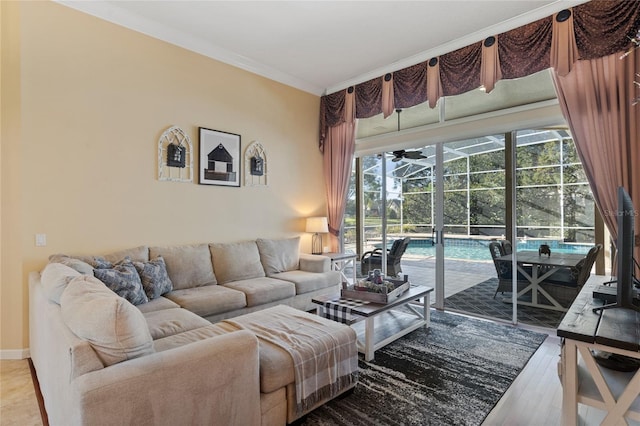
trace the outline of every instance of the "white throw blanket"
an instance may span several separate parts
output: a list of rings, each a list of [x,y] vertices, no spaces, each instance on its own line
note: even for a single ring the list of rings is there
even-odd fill
[[[284,305],[275,307],[223,321],[235,327],[250,330],[259,338],[279,346],[290,354],[294,363],[297,412],[301,414],[312,408],[320,401],[334,397],[347,387],[357,382],[358,363],[355,331],[349,327]]]

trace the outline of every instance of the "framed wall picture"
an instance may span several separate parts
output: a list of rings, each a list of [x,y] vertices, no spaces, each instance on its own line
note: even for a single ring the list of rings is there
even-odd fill
[[[199,184],[227,186],[239,187],[241,172],[240,149],[241,139],[240,135],[199,127]]]

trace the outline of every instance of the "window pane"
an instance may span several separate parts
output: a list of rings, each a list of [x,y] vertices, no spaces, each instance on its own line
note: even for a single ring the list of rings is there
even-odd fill
[[[584,172],[583,168],[580,163],[573,165],[568,165],[564,167],[563,174],[564,184],[578,183],[583,183],[587,182],[586,174]]]
[[[560,145],[558,140],[554,140],[543,143],[527,145],[522,146],[518,144],[516,152],[518,167],[537,167],[552,164],[556,164],[560,163]]]
[[[427,224],[431,225],[432,210],[431,193],[409,193],[404,194],[403,207],[403,215],[404,223],[411,224]]]
[[[445,191],[450,190],[461,189],[466,190],[467,186],[467,175],[458,174],[456,175],[444,176],[443,180],[444,182],[444,187]]]
[[[491,225],[504,227],[505,223],[505,199],[503,190],[478,190],[470,192],[470,217],[471,225]]]
[[[536,188],[518,188],[516,201],[517,207],[517,224],[533,227],[539,226],[546,227],[560,227],[560,196],[558,188],[554,187],[540,187]]]
[[[467,226],[467,199],[466,192],[444,192],[444,223],[447,225],[458,225]],[[466,230],[464,232],[466,235]]]
[[[477,154],[470,157],[469,161],[471,170],[476,171],[481,171],[504,170],[505,166],[504,151],[503,149],[501,150]]]
[[[542,185],[553,185],[560,184],[560,175],[561,167],[538,167],[540,168],[528,169],[520,169],[516,171],[517,181],[517,186]]]
[[[497,171],[495,172],[479,173],[475,173],[470,176],[471,182],[471,189],[490,188],[504,188],[505,184],[505,176],[504,171]]]

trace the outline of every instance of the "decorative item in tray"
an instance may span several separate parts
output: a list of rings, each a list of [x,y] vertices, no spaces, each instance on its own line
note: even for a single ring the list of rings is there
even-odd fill
[[[341,297],[370,301],[371,302],[384,304],[394,300],[411,287],[406,274],[403,280],[396,280],[389,278],[383,278],[379,269],[370,272],[369,276],[365,279],[361,279],[353,285],[341,290]]]

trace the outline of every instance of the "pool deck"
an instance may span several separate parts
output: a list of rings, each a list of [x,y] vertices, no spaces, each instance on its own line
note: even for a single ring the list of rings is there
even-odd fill
[[[445,259],[445,298],[478,284],[497,275],[492,261],[480,261],[449,259]],[[403,273],[409,276],[410,281],[414,284],[430,286],[435,287],[435,257],[412,256],[405,254],[402,259],[401,263]],[[358,262],[358,268],[357,275],[361,276]]]

